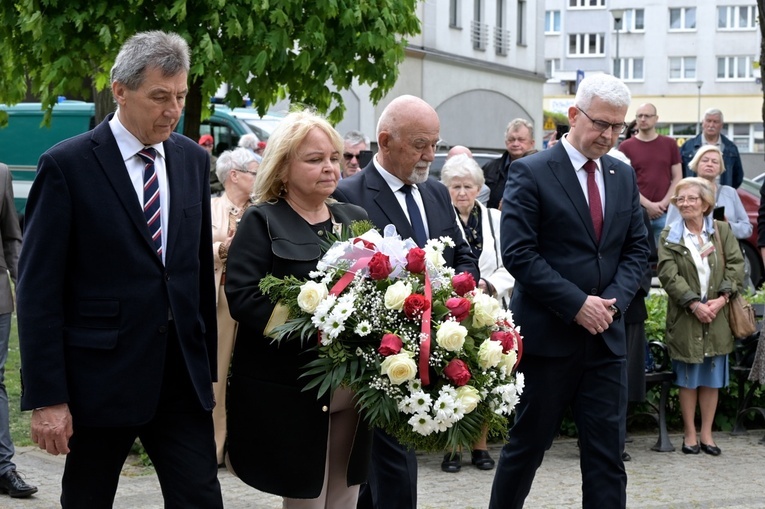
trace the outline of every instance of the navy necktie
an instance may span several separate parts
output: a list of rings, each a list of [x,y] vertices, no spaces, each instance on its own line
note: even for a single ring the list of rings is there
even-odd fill
[[[603,224],[603,219],[602,204],[599,189],[596,182],[595,173],[597,170],[597,164],[592,160],[589,159],[583,166],[587,173],[587,181],[588,197],[590,212],[597,240],[600,241]]]
[[[412,193],[412,185],[404,185],[401,189],[405,195],[405,202],[407,206],[408,213],[414,233],[414,239],[420,247],[424,246],[428,239],[425,229],[420,209],[416,202]]]
[[[145,165],[143,176],[143,181],[144,213],[151,238],[152,238],[156,252],[161,259],[162,255],[162,236],[160,206],[160,194],[155,164],[156,152],[155,148],[147,147],[137,153],[143,161]]]

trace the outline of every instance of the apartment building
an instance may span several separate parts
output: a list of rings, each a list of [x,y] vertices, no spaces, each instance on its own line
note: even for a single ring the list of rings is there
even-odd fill
[[[347,108],[345,119],[336,127],[341,134],[351,129],[360,129],[374,140],[376,125],[383,108],[394,98],[404,93],[421,97],[436,109],[441,121],[441,135],[445,147],[458,144],[477,149],[504,150],[504,131],[508,122],[515,117],[525,117],[541,127],[543,118],[543,89],[545,85],[544,46],[545,36],[543,32],[544,2],[540,0],[427,0],[417,3],[418,15],[422,22],[422,32],[408,41],[405,60],[400,67],[400,75],[392,91],[375,107],[370,102],[368,88],[356,85],[342,93]],[[537,143],[541,144],[541,128],[536,131]]]
[[[661,133],[676,137],[679,143],[696,134],[700,118],[708,108],[718,108],[724,112],[725,127],[723,133],[737,144],[743,155],[761,167],[765,145],[763,138],[763,91],[759,66],[760,38],[756,0],[648,0],[641,2],[622,0],[545,0],[544,5],[544,47],[547,81],[544,87],[544,109],[563,113],[572,104],[578,76],[604,72],[620,76],[630,88],[634,100],[627,116],[633,119],[635,110],[641,103],[650,102],[657,106]]]

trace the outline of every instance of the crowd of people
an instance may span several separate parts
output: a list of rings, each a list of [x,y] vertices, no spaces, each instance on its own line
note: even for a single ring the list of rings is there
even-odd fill
[[[178,34],[142,32],[125,41],[110,75],[117,111],[91,131],[58,145],[42,155],[27,206],[24,245],[14,216],[7,168],[0,164],[0,229],[5,267],[16,282],[23,385],[21,409],[32,411],[31,439],[50,454],[67,454],[62,483],[61,507],[112,507],[124,459],[138,437],[156,468],[166,507],[223,508],[217,469],[227,468],[253,488],[284,497],[284,508],[417,508],[417,460],[413,451],[382,430],[365,426],[350,389],[343,387],[319,397],[317,388],[306,390],[299,374],[316,353],[301,342],[273,343],[266,333],[283,310],[264,294],[259,284],[265,275],[307,277],[322,259],[327,241],[353,222],[366,219],[382,230],[388,224],[423,248],[429,240],[449,236],[455,243],[442,254],[446,265],[473,276],[479,288],[512,311],[525,339],[520,367],[526,386],[497,462],[488,453],[486,429],[470,451],[470,463],[480,470],[495,469],[490,508],[521,508],[566,412],[572,410],[580,443],[583,507],[626,507],[626,402],[644,399],[645,298],[650,288],[652,260],[658,255],[658,275],[668,298],[666,341],[677,377],[684,430],[682,453],[720,455],[712,433],[719,389],[728,385],[728,356],[734,346],[725,306],[744,286],[744,261],[736,239],[751,236],[752,228],[735,191],[743,175],[736,148],[721,134],[722,112],[706,111],[703,133],[681,147],[656,131],[658,115],[654,104],[639,105],[632,127],[624,122],[632,96],[623,81],[606,74],[585,77],[567,114],[570,131],[545,150],[535,150],[534,124],[524,118],[511,119],[505,133],[506,152],[481,168],[467,147],[453,146],[438,182],[428,174],[439,143],[440,121],[435,108],[417,96],[399,95],[382,110],[375,133],[376,153],[367,135],[355,130],[342,137],[325,119],[308,109],[290,112],[265,143],[243,136],[238,147],[213,156],[214,137],[206,133],[196,142],[173,132],[188,92],[189,47]],[[7,422],[7,397],[0,391],[0,492],[24,498],[37,491],[16,473]],[[0,389],[12,309],[8,281],[0,285]],[[449,451],[441,468],[454,474],[462,468],[461,451]],[[695,417],[697,405],[702,419],[698,436]]]

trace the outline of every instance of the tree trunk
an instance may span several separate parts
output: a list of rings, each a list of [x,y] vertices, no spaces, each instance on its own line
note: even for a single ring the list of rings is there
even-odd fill
[[[201,79],[197,79],[190,84],[188,96],[186,97],[183,134],[195,141],[199,139],[200,130],[202,101],[201,88]]]
[[[113,98],[111,87],[107,87],[101,91],[97,91],[93,85],[93,95],[95,106],[95,124],[98,125],[110,113],[116,110],[116,105]]]
[[[761,117],[765,123],[765,83],[763,80],[765,76],[763,76],[763,70],[765,70],[765,7],[763,4],[763,0],[757,0],[757,3],[759,15],[759,23],[761,34],[761,39],[760,68],[760,81],[761,89],[763,92],[763,103],[761,109]]]

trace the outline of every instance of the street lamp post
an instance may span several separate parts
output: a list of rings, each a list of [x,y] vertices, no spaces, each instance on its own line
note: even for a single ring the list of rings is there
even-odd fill
[[[610,11],[615,21],[616,31],[616,53],[614,75],[619,78],[621,78],[621,64],[619,58],[619,35],[622,21],[624,14],[624,9],[611,9]]]
[[[698,89],[697,104],[697,122],[696,135],[700,134],[701,107],[700,103],[701,99],[701,88],[703,85],[703,81],[699,79],[696,83]]]

